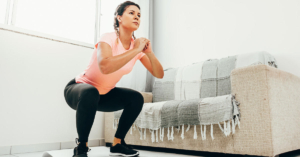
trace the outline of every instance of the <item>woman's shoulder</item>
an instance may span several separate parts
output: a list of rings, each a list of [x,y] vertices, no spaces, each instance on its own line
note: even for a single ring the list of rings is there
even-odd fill
[[[101,35],[103,36],[114,38],[117,38],[117,36],[115,32],[106,32]]]

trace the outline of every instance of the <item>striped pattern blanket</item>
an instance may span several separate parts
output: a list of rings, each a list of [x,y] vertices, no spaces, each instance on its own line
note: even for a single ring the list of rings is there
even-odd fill
[[[152,142],[158,142],[158,130],[160,140],[163,141],[164,134],[164,128],[168,128],[168,132],[167,136],[168,140],[174,140],[174,126],[178,133],[181,125],[182,134],[181,132],[181,138],[184,139],[184,125],[188,125],[186,131],[188,131],[191,125],[194,125],[194,139],[197,139],[197,130],[196,125],[200,125],[201,134],[202,140],[206,140],[206,126],[210,124],[211,130],[211,138],[214,139],[213,134],[213,124],[217,124],[224,134],[224,136],[228,136],[232,132],[234,135],[236,125],[240,126],[240,119],[239,103],[235,99],[235,97],[230,94],[228,95],[213,97],[196,99],[184,100],[177,100],[165,101],[153,103],[145,103],[143,108],[133,125],[130,129],[130,134],[132,134],[132,129],[138,127],[140,135],[140,139],[146,139],[146,129],[148,129],[151,134],[151,138]],[[123,110],[115,111],[114,117],[115,121],[114,122],[113,128],[116,129]]]

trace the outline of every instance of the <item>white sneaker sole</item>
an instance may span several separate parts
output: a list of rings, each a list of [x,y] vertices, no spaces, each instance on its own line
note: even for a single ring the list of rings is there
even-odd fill
[[[121,153],[111,153],[108,155],[113,156],[123,156],[127,157],[139,155],[139,152],[135,153],[137,154],[129,154],[129,155]]]

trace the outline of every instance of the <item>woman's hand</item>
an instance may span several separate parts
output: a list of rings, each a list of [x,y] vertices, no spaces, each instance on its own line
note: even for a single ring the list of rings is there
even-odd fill
[[[152,48],[150,40],[146,45],[144,49],[143,50],[144,53],[151,53],[152,52]]]
[[[150,42],[148,39],[144,38],[137,38],[134,43],[134,48],[138,50],[138,52],[140,52],[144,50],[146,46],[147,43]]]

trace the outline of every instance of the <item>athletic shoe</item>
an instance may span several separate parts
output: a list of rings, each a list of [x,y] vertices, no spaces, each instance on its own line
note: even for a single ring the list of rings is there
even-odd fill
[[[139,152],[134,150],[129,149],[125,146],[121,144],[117,143],[115,146],[111,146],[110,149],[110,154],[108,155],[113,156],[120,156],[131,157],[135,157],[139,155]]]
[[[74,155],[71,157],[88,157],[87,155],[87,151],[88,153],[91,149],[88,148],[90,147],[87,147],[85,143],[83,144],[79,144],[78,139],[77,137],[75,140],[75,142],[77,145],[78,146],[74,148]]]
[[[128,147],[126,148],[133,150],[131,149],[135,149],[133,147],[126,144],[124,140],[125,139],[121,139],[121,143],[122,145]]]

